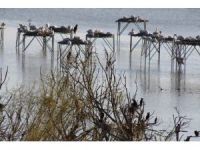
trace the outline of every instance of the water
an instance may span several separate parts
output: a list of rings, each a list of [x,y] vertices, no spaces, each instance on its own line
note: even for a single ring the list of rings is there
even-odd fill
[[[8,89],[21,84],[28,84],[39,80],[40,72],[41,67],[43,72],[48,72],[50,69],[50,55],[48,52],[47,56],[43,56],[41,48],[35,41],[26,51],[25,66],[22,65],[21,60],[21,56],[17,57],[15,49],[16,32],[19,23],[26,24],[28,19],[31,19],[33,24],[42,25],[49,23],[55,25],[72,25],[79,24],[78,34],[83,38],[88,29],[99,29],[116,33],[117,27],[115,20],[123,16],[128,16],[132,15],[137,16],[141,16],[149,20],[147,28],[149,31],[153,31],[158,28],[166,35],[180,34],[184,36],[193,36],[200,35],[200,9],[0,9],[0,20],[6,22],[5,39],[4,48],[0,54],[0,66],[5,70],[7,65],[9,68],[9,72],[7,84]],[[140,49],[138,48],[134,52],[132,58],[132,64],[131,69],[129,63],[129,38],[127,34],[131,30],[131,26],[123,34],[121,42],[121,50],[117,64],[118,72],[126,72],[129,83],[128,82],[129,89],[133,94],[135,91],[135,79],[138,84],[138,98],[144,97],[145,99],[147,110],[153,111],[159,118],[163,122],[172,123],[172,116],[175,112],[174,107],[177,107],[183,115],[189,116],[192,120],[189,128],[190,134],[193,130],[200,129],[200,121],[199,117],[200,111],[200,71],[199,67],[200,63],[200,57],[195,51],[187,61],[187,68],[186,79],[181,81],[181,90],[177,90],[173,75],[170,72],[171,67],[170,62],[170,57],[165,50],[162,49],[161,56],[161,67],[159,72],[157,68],[157,57],[154,58],[151,63],[151,70],[150,75],[144,73],[140,71]],[[100,55],[103,55],[103,51],[100,47],[97,51]],[[159,90],[161,86],[163,90]]]

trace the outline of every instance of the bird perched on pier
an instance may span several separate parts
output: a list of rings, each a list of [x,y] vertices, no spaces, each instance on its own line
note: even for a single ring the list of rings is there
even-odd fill
[[[3,23],[1,23],[1,26],[4,27],[6,25],[3,21]]]
[[[76,35],[76,33],[78,28],[78,24],[76,24],[73,30]]]

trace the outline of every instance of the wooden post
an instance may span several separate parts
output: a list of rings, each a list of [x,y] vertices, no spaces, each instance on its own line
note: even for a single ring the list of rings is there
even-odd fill
[[[146,63],[147,53],[146,44],[146,40],[144,38],[144,60],[145,58],[144,62],[145,60],[144,64],[145,66],[144,65],[145,71],[146,73]]]
[[[25,53],[25,40],[26,36],[24,34],[23,37],[23,42],[22,40],[23,44],[22,52]]]
[[[19,42],[19,31],[17,32],[16,41],[16,52],[20,51],[19,50],[18,46]]]
[[[59,44],[58,42],[57,47],[57,73],[59,69],[59,50],[60,52],[59,47],[60,47]]]
[[[159,39],[158,44],[158,65],[160,68],[160,52],[161,44]]]
[[[178,44],[176,44],[175,55],[176,68],[176,73],[177,71],[177,60],[178,48],[179,47]]]
[[[171,55],[171,72],[174,72],[174,59],[175,55],[174,51],[175,49],[175,45],[174,40],[172,44]]]
[[[149,63],[148,70],[150,74],[150,67],[151,55],[150,43],[151,42],[147,41],[147,46],[148,44],[147,49],[149,52]]]
[[[186,59],[187,49],[185,44],[184,49],[184,59],[183,57],[184,61],[184,65],[183,63],[184,67],[184,76],[186,73],[186,61],[187,57]]]
[[[118,26],[117,39],[117,44],[118,42],[117,47],[119,53],[120,51],[120,36],[121,24],[122,23],[118,22]]]
[[[144,21],[144,29],[146,32],[146,21]]]
[[[52,40],[52,44],[51,57],[51,68],[55,67],[54,66],[54,35],[51,36]]]
[[[52,35],[52,51],[54,51],[54,35]]]
[[[43,51],[46,56],[46,45],[47,43],[46,36],[43,36]]]
[[[130,56],[132,53],[132,35],[130,35]]]
[[[59,52],[60,64],[60,70],[61,72],[62,68],[61,62],[62,64],[61,55],[61,51],[62,53],[61,49],[61,45],[59,43]]]
[[[115,54],[115,35],[113,35],[113,51]]]

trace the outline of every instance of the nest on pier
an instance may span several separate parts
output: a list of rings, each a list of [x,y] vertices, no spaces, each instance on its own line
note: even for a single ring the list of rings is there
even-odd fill
[[[94,31],[90,29],[90,30],[87,31],[86,37],[91,38],[109,38],[113,37],[114,34],[113,34],[109,32],[103,32],[99,30],[96,30]]]
[[[74,38],[70,39],[71,38],[66,38],[59,42],[58,41],[59,44],[68,45],[72,44],[73,45],[88,45],[88,41],[86,41],[79,38],[81,37],[77,37],[75,36]]]
[[[117,22],[121,22],[134,23],[139,23],[148,22],[148,20],[144,19],[139,16],[135,17],[136,16],[125,17],[125,16],[121,18],[115,21]]]

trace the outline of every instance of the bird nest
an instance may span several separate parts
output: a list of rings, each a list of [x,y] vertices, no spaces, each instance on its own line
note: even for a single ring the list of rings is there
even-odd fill
[[[136,16],[126,17],[125,16],[121,18],[115,21],[118,22],[126,22],[131,23],[129,22],[137,23],[148,22],[148,20],[144,19],[143,19],[140,17],[139,16],[135,17]]]
[[[35,30],[33,31],[27,31],[23,34],[26,36],[45,36],[43,37],[48,36],[52,36],[54,34],[53,31],[49,30]]]
[[[107,38],[114,37],[112,36],[114,35],[109,32],[105,32],[107,33],[98,30],[92,31],[91,29],[87,31],[87,33],[86,37],[93,38]]]
[[[0,29],[4,29],[6,24],[3,22],[0,24]]]
[[[59,44],[70,45],[70,44],[75,45],[88,45],[88,42],[84,40],[80,39],[80,37],[75,37],[71,39],[70,38],[66,38],[59,42],[58,41]]]
[[[59,27],[53,26],[48,27],[51,29],[56,33],[66,33],[64,34],[69,33],[71,33],[73,30],[74,29],[70,26],[67,27],[63,26]]]
[[[129,32],[129,34],[130,36],[141,37],[152,40],[153,41],[159,40],[160,41],[166,42],[170,42],[174,41],[174,38],[172,36],[168,36],[166,37],[161,34],[163,32],[159,31],[156,31],[152,33],[147,32],[149,31],[144,30],[140,30],[140,31],[136,33],[132,30],[133,31]]]

